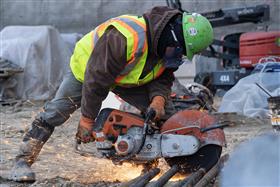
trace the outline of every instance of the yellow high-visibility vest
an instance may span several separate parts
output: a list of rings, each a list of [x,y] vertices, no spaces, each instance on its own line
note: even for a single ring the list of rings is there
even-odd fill
[[[97,27],[94,30],[87,34],[80,40],[76,44],[74,52],[71,58],[70,65],[72,71],[76,79],[83,83],[84,79],[84,76],[87,63],[94,48],[98,40],[104,33],[109,26],[113,26],[121,33],[126,37],[127,43],[127,63],[123,71],[118,76],[115,80],[115,84],[121,86],[135,86],[142,85],[149,82],[154,79],[161,75],[165,68],[160,60],[152,71],[147,74],[144,78],[140,78],[146,62],[148,52],[146,30],[146,24],[144,18],[142,17],[127,15],[123,15],[118,17],[110,19]]]

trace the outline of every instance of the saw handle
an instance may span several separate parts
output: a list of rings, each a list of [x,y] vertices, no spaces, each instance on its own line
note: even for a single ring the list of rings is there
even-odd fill
[[[149,127],[148,122],[153,119],[154,119],[154,118],[156,115],[156,111],[152,108],[148,108],[146,113],[145,116],[144,124],[142,133],[145,139],[147,131],[148,129],[148,125]]]
[[[153,119],[154,119],[154,118],[156,115],[156,111],[152,108],[148,108],[146,113],[145,116],[144,124],[142,132],[142,136],[143,135],[141,144],[139,148],[136,152],[137,155],[141,150],[145,143],[146,137],[147,132],[149,127],[148,122]]]
[[[209,127],[201,128],[200,131],[202,133],[212,130],[217,129],[224,129],[222,128],[227,127],[231,125],[229,124],[217,124]]]
[[[145,119],[144,123],[148,123],[150,120],[154,119],[156,115],[156,111],[152,108],[148,108],[146,114],[145,115]]]

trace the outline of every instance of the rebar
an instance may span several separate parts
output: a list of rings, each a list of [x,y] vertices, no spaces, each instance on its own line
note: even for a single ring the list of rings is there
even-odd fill
[[[148,186],[151,187],[161,187],[168,182],[168,180],[172,177],[179,171],[180,167],[178,165],[174,165],[155,182],[152,184]]]
[[[221,169],[226,161],[228,160],[229,156],[230,155],[226,154],[225,155],[221,157],[217,163],[204,175],[195,186],[196,187],[204,187],[208,185],[218,174]]]
[[[192,187],[202,178],[205,173],[206,172],[204,168],[200,168],[199,170],[193,173],[189,176],[188,176],[184,179],[178,183],[174,186],[172,187]]]
[[[140,176],[135,178],[128,182],[120,185],[120,187],[143,187],[153,178],[160,172],[160,169],[158,168],[154,168]]]

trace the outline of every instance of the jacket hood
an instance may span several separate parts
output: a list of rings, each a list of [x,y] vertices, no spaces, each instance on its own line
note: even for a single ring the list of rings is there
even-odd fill
[[[155,55],[159,56],[158,53],[157,48],[160,36],[163,30],[170,20],[175,16],[182,14],[179,10],[170,8],[166,6],[158,6],[156,7],[155,7],[143,14],[144,17],[146,21],[147,27],[148,32],[149,34],[148,38],[150,38],[150,49]]]

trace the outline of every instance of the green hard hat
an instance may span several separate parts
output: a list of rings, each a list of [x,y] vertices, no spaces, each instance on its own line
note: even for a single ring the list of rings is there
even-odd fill
[[[213,41],[213,29],[209,21],[203,16],[197,13],[188,13],[184,12],[183,17],[183,25],[182,23],[183,29],[184,41],[185,41],[187,56],[189,60],[193,60],[192,59],[194,55],[195,54],[200,52],[209,46]]]

